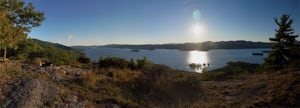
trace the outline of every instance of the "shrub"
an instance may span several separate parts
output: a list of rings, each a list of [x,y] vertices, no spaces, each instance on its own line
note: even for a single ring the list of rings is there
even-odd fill
[[[168,107],[178,107],[179,103],[185,107],[189,107],[189,105],[199,99],[203,94],[200,78],[199,78],[198,74],[190,73],[177,72],[172,70],[168,67],[161,65],[150,65],[143,68],[140,76],[130,82],[129,82],[128,86],[123,87],[129,91],[123,93],[128,96],[138,103],[145,107],[155,107],[159,106]]]
[[[106,58],[100,57],[98,63],[100,68],[108,68],[110,67],[122,69],[125,68],[129,68],[133,70],[136,69],[141,69],[148,65],[152,64],[153,63],[146,58],[148,57],[144,57],[143,59],[137,59],[135,62],[132,58],[130,61],[125,60],[127,59],[116,57],[108,57]]]
[[[128,66],[129,68],[133,70],[136,69],[137,69],[137,65],[133,59],[130,59]]]
[[[110,68],[108,67],[118,68],[120,69],[127,68],[127,67],[129,63],[129,62],[124,59],[125,58],[112,57],[108,57],[106,58],[100,58],[98,62],[100,68]]]
[[[97,81],[97,75],[93,72],[89,72],[85,73],[81,73],[79,76],[79,79],[76,80],[78,81],[80,85],[85,86],[83,87],[95,88]]]
[[[7,55],[8,57],[17,59],[22,60],[27,60],[25,59],[33,60],[35,58],[40,58],[44,56],[43,54],[44,50],[44,48],[42,47],[36,42],[31,39],[24,39],[24,40],[20,42],[16,48],[12,48],[8,49],[8,55]]]
[[[239,75],[246,74],[250,74],[255,72],[259,66],[259,64],[246,63],[242,62],[228,62],[226,66],[222,68],[214,70],[207,72],[203,72],[202,76],[202,80],[212,80],[221,81],[229,79],[231,79],[236,76]]]
[[[55,46],[49,45],[51,46],[48,46],[44,52],[43,51],[44,55],[43,58],[47,59],[47,61],[57,65],[69,65],[76,64],[77,60],[78,57],[76,56],[75,52],[70,51],[57,48]]]
[[[140,69],[147,65],[152,64],[151,61],[148,60],[146,56],[145,55],[143,59],[139,59],[135,60],[137,61],[137,66],[136,64],[137,68],[139,68]]]
[[[86,57],[82,55],[78,57],[77,61],[79,61],[81,63],[86,64],[90,64],[91,62],[90,58]]]

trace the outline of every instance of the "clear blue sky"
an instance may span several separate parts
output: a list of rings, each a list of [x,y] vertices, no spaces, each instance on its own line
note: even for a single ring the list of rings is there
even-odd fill
[[[46,19],[39,28],[34,28],[29,35],[30,37],[71,46],[72,45],[93,45],[116,44],[150,44],[173,43],[216,41],[241,40],[260,41],[268,42],[269,37],[274,36],[276,25],[273,20],[274,17],[279,17],[283,14],[290,14],[294,21],[293,26],[296,34],[300,34],[300,0],[24,0],[27,2],[33,2],[37,10],[41,10],[45,13]]]

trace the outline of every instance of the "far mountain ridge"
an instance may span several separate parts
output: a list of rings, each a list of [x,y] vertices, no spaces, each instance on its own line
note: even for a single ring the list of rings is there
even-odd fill
[[[139,45],[121,44],[112,44],[100,46],[96,46],[96,47],[100,47],[119,48],[140,49],[146,50],[163,49],[174,49],[186,51],[191,50],[204,50],[202,51],[213,49],[243,49],[262,48],[270,48],[272,47],[272,43],[262,42],[257,42],[241,40],[236,40],[238,41],[221,41],[215,42],[209,41],[198,43],[178,43],[160,44],[145,44]],[[72,46],[73,48],[77,48],[81,49],[83,48],[90,47],[92,46]]]

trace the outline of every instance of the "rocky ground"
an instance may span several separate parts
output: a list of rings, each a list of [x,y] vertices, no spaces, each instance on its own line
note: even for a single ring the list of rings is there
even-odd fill
[[[107,94],[112,93],[113,97],[117,92],[108,92],[105,90],[114,91],[121,91],[116,89],[111,85],[103,85],[103,87],[93,89],[93,86],[78,85],[74,84],[82,74],[93,72],[95,70],[88,68],[79,68],[67,66],[55,66],[43,67],[33,64],[29,64],[14,61],[7,63],[0,63],[0,108],[27,108],[42,107],[65,108],[81,108],[85,107],[108,108],[131,107],[129,106],[125,106],[121,104],[114,99],[110,99]],[[203,81],[201,82],[204,94],[200,100],[195,102],[194,107],[300,107],[300,72],[294,71],[277,71],[279,72],[254,74],[250,75],[244,75],[235,79],[224,81]],[[102,97],[100,99],[89,98],[94,95]],[[106,80],[101,80],[101,84],[109,80],[114,80],[100,77]],[[94,93],[101,93],[98,95],[92,93]]]
[[[76,96],[71,94],[64,96],[65,90],[58,86],[63,86],[63,82],[59,82],[67,78],[73,78],[83,72],[85,72],[88,70],[66,66],[57,66],[41,67],[37,65],[33,64],[27,64],[16,62],[10,62],[0,65],[1,71],[0,75],[1,79],[0,86],[1,95],[0,101],[1,107],[8,108],[30,108],[46,106],[51,106],[56,105],[53,107],[62,108],[81,108],[85,105],[84,101],[78,101]],[[62,103],[60,99],[65,99],[62,101],[68,101],[68,103]]]

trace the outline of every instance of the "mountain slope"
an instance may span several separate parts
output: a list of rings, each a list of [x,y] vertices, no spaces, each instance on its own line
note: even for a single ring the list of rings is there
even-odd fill
[[[46,41],[38,40],[40,39],[33,39],[35,38],[31,39],[36,42],[41,46],[44,48],[51,46],[52,46],[59,49],[73,52],[77,55],[80,56],[78,55],[83,55],[85,54],[81,51],[77,49],[75,49],[71,47],[66,46],[58,43],[54,43]]]

